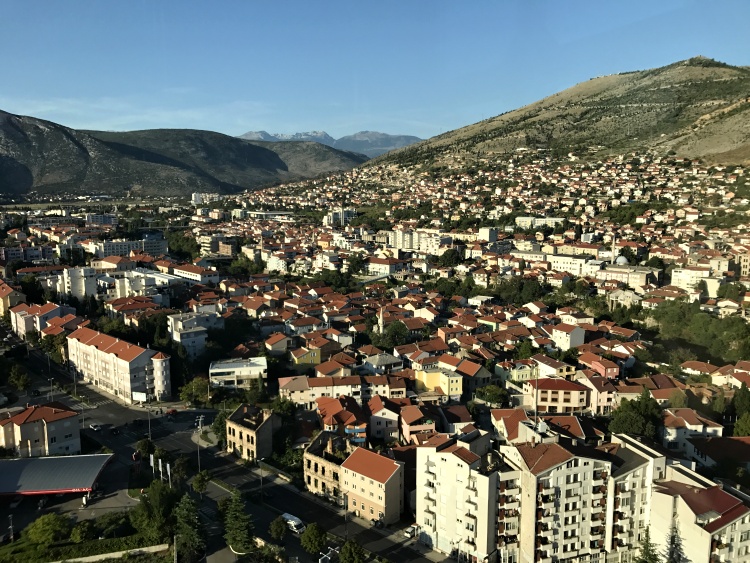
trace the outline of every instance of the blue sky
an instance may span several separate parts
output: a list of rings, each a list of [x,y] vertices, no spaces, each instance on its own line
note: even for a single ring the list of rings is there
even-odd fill
[[[236,135],[252,130],[286,133],[324,129],[335,138],[363,130],[428,137],[511,110],[595,76],[661,66],[699,54],[736,65],[750,65],[750,1],[722,1],[484,1],[279,1],[129,0],[125,2],[37,0],[0,0],[0,50],[4,61],[0,84],[0,109],[55,121],[76,128],[123,130],[155,128],[196,128]]]

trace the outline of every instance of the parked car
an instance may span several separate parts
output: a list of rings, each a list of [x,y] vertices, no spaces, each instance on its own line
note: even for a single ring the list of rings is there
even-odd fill
[[[96,432],[98,432],[101,430],[101,426],[99,424],[93,423],[91,424],[90,425],[90,429]]]
[[[414,538],[417,532],[417,526],[415,525],[411,525],[413,526],[409,526],[404,532],[404,535],[408,538]]]
[[[120,433],[120,432],[119,428],[115,427],[112,427],[110,430],[111,434],[114,435],[119,435]]]

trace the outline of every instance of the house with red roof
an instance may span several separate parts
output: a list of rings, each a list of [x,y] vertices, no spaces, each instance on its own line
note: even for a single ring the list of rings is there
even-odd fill
[[[348,504],[347,510],[361,518],[381,521],[386,525],[394,524],[400,519],[404,506],[404,463],[366,449],[359,446],[341,465],[342,472],[341,489]]]
[[[78,412],[59,402],[51,402],[46,404],[30,406],[20,411],[0,413],[0,447],[13,451],[17,457],[37,457],[55,455],[72,455],[81,453],[80,434],[80,426],[78,422]]]

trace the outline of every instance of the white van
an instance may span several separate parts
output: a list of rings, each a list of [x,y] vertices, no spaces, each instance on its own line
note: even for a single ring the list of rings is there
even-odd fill
[[[284,512],[281,516],[284,520],[291,531],[297,534],[302,534],[306,528],[303,522],[298,517]]]

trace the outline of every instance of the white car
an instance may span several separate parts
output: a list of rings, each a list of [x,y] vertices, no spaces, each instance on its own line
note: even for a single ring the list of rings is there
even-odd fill
[[[417,531],[417,525],[413,525],[409,527],[404,531],[404,535],[408,538],[412,538],[416,535]]]
[[[93,423],[91,424],[90,425],[90,429],[91,429],[96,432],[100,431],[101,430],[101,426],[99,424]]]

